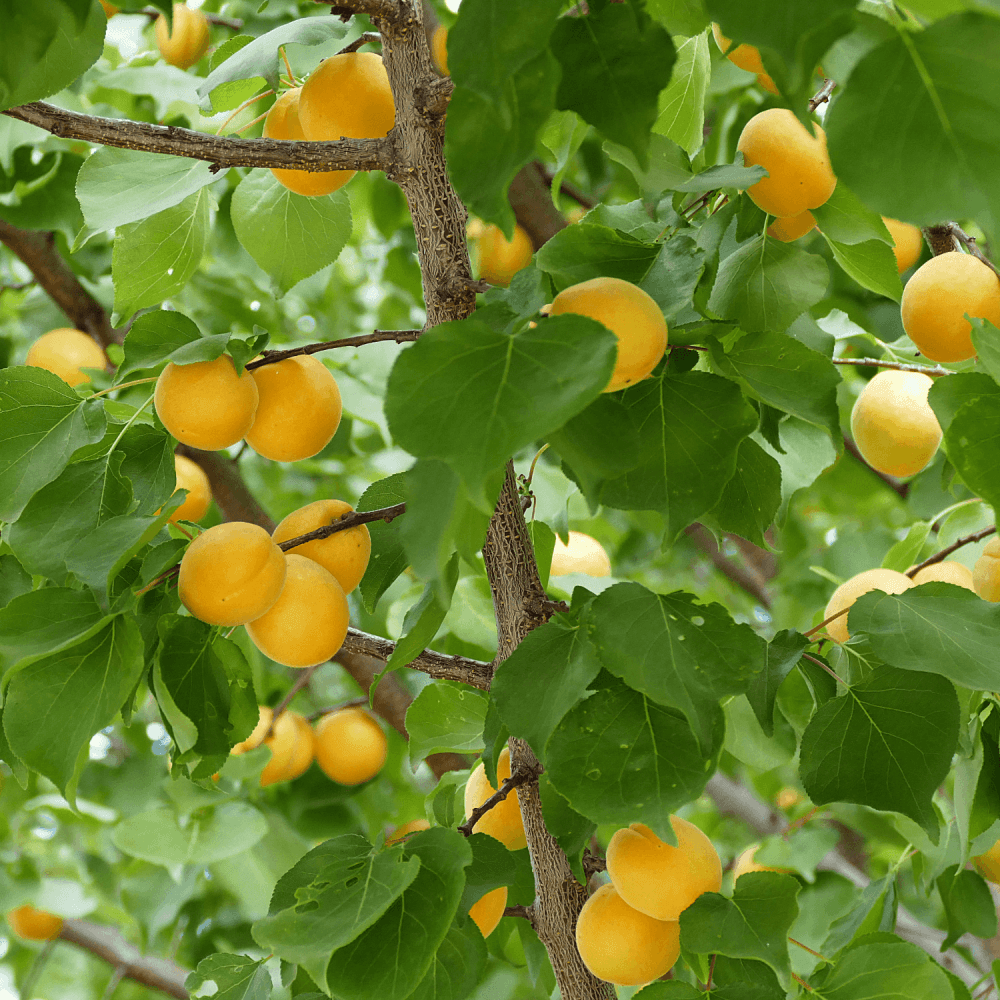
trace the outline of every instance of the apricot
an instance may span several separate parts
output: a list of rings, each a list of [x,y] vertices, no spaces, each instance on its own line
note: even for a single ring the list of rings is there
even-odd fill
[[[973,863],[983,878],[992,883],[1000,885],[1000,839],[986,853],[972,858]]]
[[[59,936],[63,923],[62,918],[47,911],[41,910],[29,905],[24,905],[7,912],[6,917],[8,923],[14,933],[23,939],[32,940],[50,940]]]
[[[947,560],[927,566],[917,572],[912,578],[914,585],[937,581],[950,583],[975,592],[973,573],[964,564],[951,560]]]
[[[789,109],[773,108],[757,113],[744,127],[737,145],[747,166],[758,165],[768,170],[768,175],[749,187],[746,193],[762,210],[779,218],[793,218],[806,210],[820,207],[829,199],[837,183],[827,152],[825,132],[815,123],[812,136]]]
[[[263,137],[287,141],[305,140],[305,136],[300,123],[298,109],[301,88],[293,88],[282,94],[268,112],[264,122]],[[330,194],[344,183],[339,176],[340,172],[322,172],[272,167],[271,172],[283,186],[300,195],[312,197]]]
[[[504,886],[488,892],[477,901],[469,910],[469,915],[476,924],[484,938],[488,937],[496,928],[504,913],[508,897],[508,889]]]
[[[660,921],[631,907],[622,899],[613,885],[602,885],[585,903],[577,919],[575,934],[578,952],[589,971],[598,979],[618,985],[642,985],[660,978],[675,964],[680,952],[678,921]]]
[[[764,68],[758,47],[748,44],[742,44],[737,46],[730,51],[732,44],[731,40],[725,37],[717,23],[713,23],[712,28],[716,44],[729,61],[743,70],[757,75],[759,85],[774,95],[778,95],[779,91],[773,81]]]
[[[1000,602],[1000,538],[993,537],[987,544],[974,566],[973,573],[974,590],[982,599],[994,603]]]
[[[823,615],[825,619],[853,605],[858,598],[867,593],[876,590],[895,595],[900,594],[914,586],[913,582],[902,573],[890,569],[876,568],[855,575],[836,588],[827,605]],[[826,625],[828,633],[838,643],[846,642],[850,637],[847,622],[849,615],[843,615]]]
[[[807,210],[797,216],[790,218],[777,218],[767,227],[767,234],[773,238],[785,243],[795,241],[814,229],[816,225],[815,219],[811,212]]]
[[[769,75],[766,72],[757,74],[757,82],[760,87],[775,96],[780,96],[780,92],[777,86]]]
[[[287,572],[280,596],[263,614],[246,623],[247,634],[259,650],[275,662],[291,667],[312,667],[328,660],[340,649],[346,637],[349,621],[349,607],[344,591],[333,575],[315,561],[289,553],[285,558]]]
[[[379,724],[366,712],[359,708],[349,707],[326,714],[315,724],[315,761],[329,778],[341,785],[355,786],[373,779],[383,767],[387,753],[387,740]]]
[[[628,905],[657,920],[673,921],[704,892],[718,892],[721,886],[722,872],[719,857],[710,839],[696,826],[678,816],[671,816],[671,824],[678,842],[676,847],[667,844],[644,824],[634,823],[628,828],[619,829],[612,837],[607,850],[607,871],[618,893]]]
[[[184,455],[174,455],[176,485],[174,492],[180,489],[185,489],[189,492],[182,504],[169,518],[172,523],[181,520],[197,522],[204,516],[208,509],[212,499],[210,484],[207,476],[199,465]]]
[[[447,42],[448,30],[439,24],[434,31],[431,40],[431,51],[433,63],[443,77],[448,75],[447,52]]]
[[[606,551],[599,541],[584,533],[576,531],[568,531],[568,544],[564,544],[557,534],[549,576],[558,576],[576,572],[580,572],[595,577],[607,577],[611,575],[610,560]]]
[[[94,339],[81,331],[69,328],[58,328],[45,333],[32,344],[27,353],[26,364],[48,370],[72,386],[90,382],[92,377],[81,370],[87,368],[106,369],[108,360],[102,348]]]
[[[475,239],[478,250],[480,278],[500,287],[508,287],[514,275],[523,268],[530,264],[533,253],[533,245],[530,237],[520,225],[516,224],[512,239],[508,241],[500,228],[491,224],[481,226]]]
[[[734,863],[732,871],[734,882],[745,873],[752,872],[771,872],[791,874],[793,870],[779,867],[769,867],[755,862],[755,854],[761,845],[757,844],[748,848],[739,855]]]
[[[271,736],[264,740],[264,744],[271,749],[272,757],[261,773],[260,783],[263,788],[275,783],[293,780],[305,772],[312,762],[314,755],[314,736],[312,728],[301,714],[286,709],[278,717],[273,726]]]
[[[915,475],[931,462],[941,442],[942,432],[934,412],[928,402],[928,394],[934,381],[924,373],[886,370],[879,373],[867,383],[854,404],[851,419],[852,434],[859,450],[867,463],[875,469],[885,474],[903,478]]]
[[[214,360],[183,365],[168,363],[157,379],[154,391],[154,406],[159,417],[170,434],[184,444],[204,450],[213,451],[231,446],[245,436],[253,425],[259,399],[257,384],[249,371],[237,376],[231,357],[222,355]]]
[[[517,789],[514,789],[500,802],[479,819],[473,828],[473,832],[488,834],[501,842],[510,850],[518,850],[527,846]],[[464,792],[464,806],[466,819],[470,815],[498,790],[486,778],[484,763],[480,763],[469,776]],[[511,776],[510,748],[505,747],[500,753],[497,763],[497,778],[501,784]]]
[[[239,756],[254,749],[262,743],[271,725],[273,717],[272,709],[267,706],[259,706],[259,719],[254,729],[246,739],[234,745],[230,752],[234,755]]]
[[[245,435],[247,441],[258,454],[275,461],[290,462],[312,457],[326,447],[340,426],[342,405],[339,389],[332,373],[317,359],[311,356],[298,356],[252,370],[250,374],[257,386],[259,401],[253,425]]]
[[[987,320],[995,326],[1000,326],[1000,281],[991,269],[973,256],[955,251],[933,257],[920,266],[905,285],[901,301],[901,314],[904,330],[922,354],[933,361],[944,362],[963,361],[976,356],[971,337],[972,326],[964,315]]]
[[[181,561],[178,580],[179,598],[193,616],[211,625],[232,626],[244,624],[260,617],[277,602],[285,584],[287,565],[286,556],[261,526],[244,522],[227,522],[207,529],[188,546]]]
[[[606,326],[618,339],[618,355],[610,381],[604,392],[616,391],[647,377],[663,356],[667,348],[668,330],[662,312],[652,297],[632,283],[614,277],[598,277],[566,288],[555,297],[551,309],[551,316],[570,313],[587,316]]]
[[[317,539],[297,546],[289,552],[311,559],[322,566],[336,578],[346,594],[354,590],[360,582],[367,568],[371,552],[371,538],[367,526],[362,524],[331,535],[324,539]],[[272,535],[275,542],[280,543],[306,534],[321,527],[332,524],[354,509],[344,501],[329,499],[316,501],[289,514],[277,526]]]
[[[920,229],[913,225],[883,216],[882,220],[893,239],[894,243],[893,251],[897,261],[898,274],[901,274],[915,264],[921,255],[923,247],[923,238]]]
[[[380,56],[366,51],[336,55],[321,62],[303,85],[299,99],[299,121],[307,139],[317,141],[338,140],[342,138],[382,137],[388,134],[395,122],[395,108],[389,80]],[[329,177],[338,179],[337,187],[343,186],[353,175],[354,171],[331,171]]]
[[[430,824],[425,818],[419,818],[407,822],[397,827],[390,833],[385,842],[387,846],[401,842],[410,834],[422,831],[430,828]]]
[[[162,13],[155,22],[155,36],[158,48],[165,61],[183,70],[190,68],[204,56],[208,49],[210,40],[209,25],[205,15],[199,10],[194,10],[181,3],[174,3],[173,8],[173,28],[168,29],[166,19]]]

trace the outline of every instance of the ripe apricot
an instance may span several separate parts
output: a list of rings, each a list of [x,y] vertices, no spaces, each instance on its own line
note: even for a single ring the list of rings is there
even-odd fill
[[[447,39],[448,31],[442,25],[438,25],[434,31],[431,40],[431,51],[433,62],[440,73],[444,76],[448,76],[447,51]]]
[[[597,978],[618,985],[642,985],[662,977],[676,963],[680,950],[678,921],[660,921],[631,907],[621,898],[614,885],[602,885],[587,901],[578,916],[575,933],[578,952],[589,971]]]
[[[721,886],[722,872],[719,857],[711,841],[698,827],[677,816],[671,816],[671,824],[678,842],[676,847],[667,844],[644,824],[634,823],[628,828],[619,829],[612,837],[607,850],[607,871],[618,893],[628,905],[658,920],[678,920],[681,912],[705,892],[718,892]]]
[[[293,88],[282,94],[267,113],[263,129],[263,137],[288,141],[304,140],[305,136],[300,123],[298,109],[301,88]],[[344,184],[338,172],[323,172],[272,167],[271,172],[283,186],[300,195],[312,197],[329,194]]]
[[[354,590],[360,582],[367,568],[371,552],[371,539],[367,526],[362,524],[331,535],[324,539],[317,539],[297,546],[289,552],[316,561],[336,578],[346,594]],[[293,512],[283,519],[274,530],[272,537],[278,544],[301,536],[321,527],[332,524],[345,514],[352,512],[353,508],[343,500],[328,499],[316,501]]]
[[[387,74],[380,56],[366,51],[336,55],[321,62],[302,87],[299,99],[299,121],[307,139],[318,141],[338,140],[344,138],[382,137],[388,134],[395,122],[395,107]],[[337,188],[349,181],[355,171],[332,171],[329,176],[338,178]]]
[[[941,442],[942,432],[934,412],[927,401],[933,380],[924,373],[887,370],[879,373],[867,383],[854,404],[851,419],[852,434],[859,450],[867,463],[880,472],[901,478],[915,475],[931,462]]]
[[[191,614],[208,624],[226,626],[242,625],[260,617],[278,601],[286,580],[287,558],[263,528],[246,522],[227,522],[207,529],[188,546],[181,561],[178,580],[178,590],[181,601]]]
[[[758,84],[774,95],[778,95],[779,91],[774,82],[764,68],[758,47],[748,44],[742,44],[737,46],[730,51],[732,44],[731,40],[725,37],[717,23],[713,23],[712,27],[715,40],[720,50],[733,64],[746,71],[757,75]]]
[[[517,850],[527,846],[517,789],[514,789],[500,802],[479,819],[473,828],[473,832],[485,833],[500,841],[510,850]],[[485,764],[481,763],[471,772],[465,788],[464,805],[466,819],[497,791],[485,776]],[[510,750],[506,746],[499,756],[497,763],[497,778],[501,784],[511,776]]]
[[[176,485],[174,493],[179,489],[185,489],[189,492],[182,504],[170,517],[171,522],[182,520],[195,522],[200,520],[207,511],[212,499],[210,484],[207,476],[199,465],[184,455],[174,455]]]
[[[815,219],[811,212],[807,210],[794,217],[790,218],[777,218],[767,228],[768,235],[782,242],[791,242],[800,238],[816,227]]]
[[[523,268],[530,264],[533,253],[533,245],[530,237],[520,225],[516,224],[512,238],[509,242],[500,228],[491,224],[481,226],[475,239],[478,252],[479,274],[482,279],[502,287],[508,287],[514,275]]]
[[[387,838],[385,842],[387,846],[392,844],[399,843],[410,834],[425,830],[430,828],[430,824],[425,818],[419,818],[402,824],[393,830]]]
[[[560,538],[556,535],[550,571],[550,576],[558,576],[576,572],[580,572],[595,577],[607,577],[611,575],[610,559],[604,547],[594,538],[582,532],[570,531],[568,535],[568,544],[564,544]]]
[[[1000,886],[1000,839],[988,851],[981,855],[972,858],[975,866],[984,879]]]
[[[272,709],[267,706],[259,706],[259,717],[255,728],[245,740],[235,744],[230,752],[234,755],[239,756],[259,746],[264,740],[272,721],[273,715]]]
[[[476,924],[484,938],[488,937],[496,928],[504,913],[508,897],[508,889],[504,886],[488,892],[477,901],[469,910],[469,915]]]
[[[168,29],[166,19],[162,13],[155,22],[155,36],[158,48],[165,61],[183,70],[187,69],[197,63],[207,52],[210,40],[209,25],[205,15],[199,10],[194,10],[181,3],[174,3],[173,8],[173,28]]]
[[[882,220],[894,241],[893,251],[897,261],[898,274],[901,274],[912,266],[920,257],[923,247],[923,238],[920,229],[913,225],[883,216]]]
[[[106,369],[108,360],[102,348],[94,339],[81,331],[69,328],[58,328],[45,333],[32,344],[27,353],[26,364],[48,370],[72,386],[90,382],[92,378],[80,369],[86,368]]]
[[[1000,538],[993,537],[987,544],[974,566],[973,573],[974,590],[982,599],[994,603],[1000,602]]]
[[[7,912],[6,917],[8,923],[14,933],[23,939],[32,940],[50,940],[57,937],[61,931],[63,923],[62,918],[49,912],[38,909],[30,905],[24,905]]]
[[[856,574],[838,587],[830,598],[823,615],[825,619],[846,608],[850,608],[861,595],[876,590],[889,594],[900,594],[914,586],[913,582],[902,573],[890,569],[876,568]],[[826,626],[828,632],[835,641],[841,643],[846,642],[850,637],[847,624],[848,614],[835,619]]]
[[[912,578],[914,585],[937,581],[950,583],[975,592],[973,573],[964,564],[951,560],[946,560],[941,562],[927,566],[916,573]]]
[[[228,447],[236,443],[248,433],[253,425],[259,399],[257,385],[249,371],[237,376],[231,357],[222,355],[214,360],[183,365],[168,363],[157,379],[154,392],[154,407],[165,427],[177,440],[192,447],[212,451]]]
[[[261,773],[260,783],[263,788],[275,783],[293,780],[301,775],[309,768],[314,756],[314,736],[312,728],[301,714],[286,709],[278,717],[273,726],[271,736],[264,740],[264,744],[271,749],[272,757]]]
[[[756,851],[761,847],[758,843],[744,850],[735,860],[732,871],[734,882],[745,873],[752,872],[761,872],[792,873],[792,869],[777,867],[769,867],[755,862]]]
[[[950,362],[966,360],[976,355],[971,336],[972,327],[964,315],[987,320],[995,326],[1000,326],[1000,281],[991,269],[973,256],[955,251],[933,257],[920,266],[905,285],[901,302],[901,314],[904,330],[922,354],[933,361]]]
[[[339,389],[331,372],[317,359],[311,356],[299,356],[255,369],[250,373],[257,387],[259,402],[253,424],[244,437],[258,454],[275,461],[291,462],[314,456],[326,446],[339,428],[342,412],[342,404]]]
[[[318,563],[299,555],[289,554],[285,557],[287,572],[280,596],[263,614],[246,623],[247,634],[260,651],[276,662],[291,667],[311,667],[329,660],[343,645],[349,622],[349,607],[343,589],[334,577]]]
[[[315,751],[317,764],[330,779],[342,785],[353,786],[367,782],[377,775],[384,765],[387,753],[387,740],[379,724],[366,712],[359,708],[349,707],[326,714],[315,724]]]
[[[587,316],[601,323],[614,333],[618,341],[617,360],[609,383],[604,392],[616,391],[647,377],[663,356],[667,347],[668,331],[662,312],[650,295],[632,283],[614,277],[598,277],[566,288],[555,297],[551,309],[551,316],[570,313]]]
[[[825,132],[814,123],[812,136],[789,109],[773,108],[757,113],[744,127],[737,145],[747,166],[758,165],[768,170],[768,175],[749,187],[746,193],[762,210],[779,218],[790,218],[800,215],[803,211],[820,207],[829,199],[837,183],[827,152]]]

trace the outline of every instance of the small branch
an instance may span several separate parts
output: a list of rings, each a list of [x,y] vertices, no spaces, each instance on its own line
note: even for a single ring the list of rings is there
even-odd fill
[[[315,0],[315,2],[330,5],[330,13],[335,16],[339,16],[346,22],[356,14],[365,14],[371,17],[394,22],[400,19],[406,11],[408,4],[403,0],[331,0]]]
[[[371,32],[366,32],[340,50],[337,55],[352,53],[357,51],[366,44],[373,43],[381,43],[382,40],[379,34]]]
[[[227,521],[241,521],[258,524],[270,533],[274,530],[275,523],[249,490],[237,466],[223,453],[202,451],[180,444],[174,451],[196,462],[207,475],[213,498],[224,514]]]
[[[333,534],[359,525],[381,520],[388,523],[406,511],[406,503],[405,502],[389,507],[367,512],[350,512],[343,515],[336,521],[332,523],[313,530],[301,536],[278,543],[279,547],[286,552],[298,546],[314,540],[325,539]]]
[[[472,835],[474,826],[483,816],[508,797],[510,792],[527,782],[536,780],[543,771],[540,764],[538,768],[528,768],[519,771],[503,782],[498,790],[491,795],[482,805],[474,809],[470,817],[457,829],[467,837]]]
[[[520,917],[526,919],[533,924],[533,913],[531,907],[522,905],[506,906],[504,912],[504,916]]]
[[[296,695],[309,684],[312,677],[319,665],[315,665],[300,671],[295,681],[283,698],[273,710],[271,723],[265,736],[266,739],[272,734],[274,725],[278,719],[282,715]]]
[[[722,552],[706,528],[699,524],[691,524],[684,531],[708,557],[720,572],[766,608],[771,607],[771,596],[763,576],[753,567],[740,565],[729,558]]]
[[[834,679],[839,683],[845,686],[848,686],[830,667],[817,658],[807,653],[803,653],[802,658],[807,660],[820,667]]]
[[[547,180],[545,170],[538,161],[531,161],[519,170],[512,181],[508,191],[508,200],[519,224],[528,234],[536,251],[557,233],[567,226],[567,221],[553,204],[550,191],[551,179]]]
[[[606,858],[594,853],[589,849],[585,849],[582,858],[582,866],[585,874],[588,881],[595,873],[607,870]]]
[[[411,330],[389,331],[376,330],[373,333],[307,345],[301,347],[278,351],[267,350],[259,360],[252,361],[245,366],[247,370],[253,370],[266,365],[280,362],[289,358],[314,354],[341,347],[357,347],[375,343],[392,341],[398,343],[412,342],[419,338],[421,331]]]
[[[817,93],[809,102],[809,108],[810,112],[815,112],[820,105],[829,101],[833,91],[837,86],[836,81],[829,79],[825,79],[821,88]]]
[[[363,697],[352,699],[319,709],[307,715],[306,719],[311,722],[316,720],[327,714],[347,708],[358,707],[363,707],[369,705],[369,697]]]
[[[949,555],[966,545],[977,542],[997,532],[995,525],[958,539],[958,540],[907,571],[906,575],[911,578],[922,569],[941,562]]]
[[[406,667],[425,673],[434,678],[457,681],[484,691],[489,690],[492,671],[489,664],[457,655],[444,654],[426,649]],[[393,641],[350,628],[342,650],[348,653],[363,654],[386,662],[396,647]]]
[[[907,498],[909,491],[909,483],[904,483],[885,473],[872,467],[867,463],[852,439],[844,434],[843,438],[845,450],[872,472],[902,498]]]
[[[876,367],[902,371],[922,373],[931,376],[940,376],[954,374],[951,370],[939,365],[926,365],[915,363],[908,363],[870,358],[835,358],[831,361],[837,365]]]
[[[560,192],[575,201],[580,205],[588,210],[593,208],[598,203],[595,199],[581,191],[581,190],[569,182],[562,181],[559,188]],[[550,187],[555,175],[545,168],[543,164],[538,164],[539,170],[542,176]]]
[[[717,958],[717,954],[713,952],[711,959],[707,984],[706,985],[706,991],[711,992],[713,985],[714,972]]]

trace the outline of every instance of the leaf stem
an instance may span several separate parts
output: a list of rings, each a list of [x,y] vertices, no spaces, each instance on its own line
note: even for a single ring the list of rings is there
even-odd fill
[[[830,963],[830,960],[820,953],[799,941],[789,936],[788,941],[819,959],[828,964]]]
[[[802,658],[806,659],[820,667],[831,676],[839,683],[847,687],[849,686],[827,665],[818,658],[806,653],[802,653]]]
[[[97,392],[86,398],[89,400],[95,399],[117,390],[128,388],[138,385],[146,384],[157,381],[157,375],[145,378],[136,380],[116,385],[101,391]]]

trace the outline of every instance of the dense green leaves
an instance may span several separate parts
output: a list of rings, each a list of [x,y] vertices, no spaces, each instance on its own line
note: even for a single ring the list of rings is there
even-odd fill
[[[774,724],[773,712],[778,690],[784,680],[799,661],[803,652],[808,647],[808,640],[798,632],[785,630],[778,633],[766,646],[764,667],[754,679],[747,692],[747,697],[762,728],[768,736],[772,735]]]
[[[433,753],[451,751],[463,753],[477,752],[483,749],[483,725],[486,717],[487,701],[484,695],[465,686],[445,681],[438,681],[424,687],[406,711],[406,726],[409,736],[409,750],[411,765],[415,768],[421,760]]]
[[[880,939],[872,943],[861,942],[845,954],[822,984],[822,994],[825,1000],[863,1000],[870,997],[898,996],[903,1000],[936,1000],[954,995],[946,974],[927,954],[916,946],[905,941]]]
[[[696,153],[703,143],[704,113],[704,98],[709,83],[711,62],[708,38],[703,34],[697,34],[684,40],[677,49],[677,57],[670,80],[669,86],[664,89],[659,98],[659,114],[653,127],[654,131],[664,135],[681,147],[690,155]]]
[[[209,983],[214,983],[216,990],[212,995],[221,1000],[268,1000],[272,992],[272,980],[262,961],[256,961],[241,955],[218,953],[202,960],[195,971],[189,974],[185,982],[186,987],[194,993]]]
[[[764,534],[773,522],[781,504],[781,469],[777,462],[749,437],[740,442],[734,474],[725,487],[719,501],[711,511],[702,517],[703,522],[720,530],[734,533],[761,547],[767,543]]]
[[[949,934],[942,947],[952,946],[966,931],[980,938],[992,938],[997,932],[997,914],[990,890],[984,879],[976,872],[961,869],[957,866],[950,866],[936,881],[946,913]]]
[[[607,276],[638,283],[643,279],[657,255],[657,247],[620,230],[584,221],[561,231],[545,244],[536,255],[537,266],[551,275],[558,289],[600,276]]]
[[[407,559],[398,532],[398,524],[395,520],[387,523],[383,521],[371,522],[368,526],[371,542],[371,554],[368,567],[360,585],[360,593],[368,613],[372,612],[385,591],[406,567]],[[378,510],[406,501],[406,495],[403,474],[397,474],[377,481],[368,487],[358,501],[357,510],[362,511]]]

